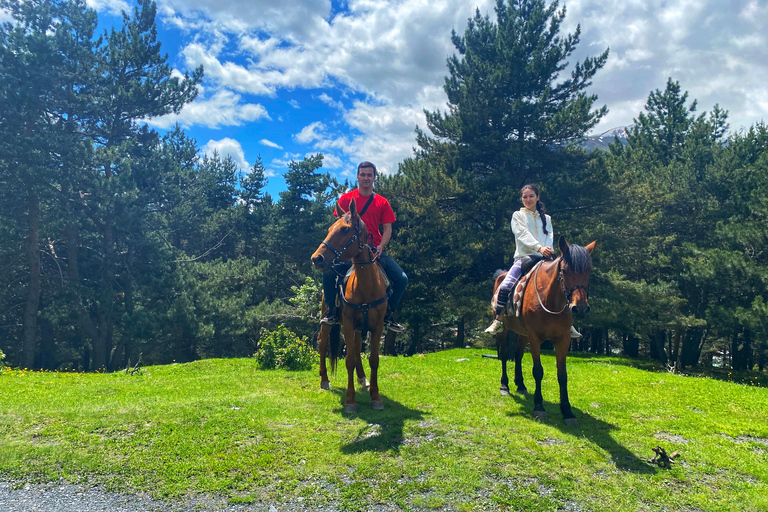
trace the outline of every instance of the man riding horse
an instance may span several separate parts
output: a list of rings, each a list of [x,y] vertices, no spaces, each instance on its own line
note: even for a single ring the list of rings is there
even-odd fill
[[[395,332],[402,332],[405,328],[395,320],[394,315],[404,292],[408,281],[407,276],[391,256],[384,252],[392,234],[392,224],[396,219],[393,211],[387,199],[373,191],[373,185],[379,175],[376,166],[367,160],[358,164],[357,173],[358,188],[345,193],[339,199],[333,215],[340,217],[349,210],[350,203],[354,199],[361,218],[373,238],[372,245],[377,254],[377,260],[391,284],[391,290],[385,324],[388,329]],[[335,277],[345,275],[351,264],[348,260],[337,264],[323,274],[323,292],[327,310],[326,316],[321,320],[322,324],[331,325],[339,322],[339,311],[336,303],[338,291]]]

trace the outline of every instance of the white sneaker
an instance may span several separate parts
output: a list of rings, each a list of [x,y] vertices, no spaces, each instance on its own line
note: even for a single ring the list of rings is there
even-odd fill
[[[570,337],[573,339],[577,339],[582,338],[582,334],[579,333],[575,328],[576,327],[571,326],[570,331]]]
[[[494,335],[502,333],[504,330],[504,325],[501,321],[497,320],[494,320],[491,325],[487,328],[486,328],[484,332]]]

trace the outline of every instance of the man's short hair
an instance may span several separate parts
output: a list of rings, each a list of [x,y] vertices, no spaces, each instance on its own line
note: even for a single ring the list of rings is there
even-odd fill
[[[376,166],[372,162],[368,161],[363,161],[358,165],[357,169],[358,171],[363,168],[373,168],[374,172],[374,176],[376,177],[378,176],[378,172]]]

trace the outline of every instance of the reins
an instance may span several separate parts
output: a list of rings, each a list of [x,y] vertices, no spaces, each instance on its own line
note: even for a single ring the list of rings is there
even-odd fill
[[[537,264],[534,273],[534,288],[541,308],[546,312],[553,315],[557,315],[563,313],[568,306],[569,306],[571,297],[574,292],[579,289],[584,289],[588,298],[588,288],[582,285],[577,285],[569,290],[566,289],[563,269],[561,265],[562,261],[562,256],[558,260],[558,279],[565,297],[565,303],[562,309],[557,312],[550,311],[544,304],[540,295],[537,283],[537,279],[538,271],[542,263]]]

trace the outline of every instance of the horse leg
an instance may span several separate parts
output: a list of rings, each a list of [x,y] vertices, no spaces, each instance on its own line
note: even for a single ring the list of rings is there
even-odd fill
[[[383,318],[384,312],[382,311],[381,315],[382,321],[378,322],[372,332],[370,340],[370,349],[369,362],[371,373],[370,391],[371,407],[375,410],[384,410],[383,402],[379,394],[378,377],[378,371],[380,355],[380,345],[384,327],[383,322]]]
[[[509,358],[509,351],[508,332],[505,328],[504,332],[495,335],[497,346],[497,353],[498,359],[501,361],[502,371],[500,393],[501,396],[510,396],[508,384],[509,382],[507,371],[507,362]]]
[[[353,319],[351,317],[348,321],[344,320],[344,330],[346,349],[347,352],[345,361],[348,376],[348,380],[346,392],[345,405],[344,409],[346,413],[357,413],[357,406],[355,400],[354,374],[359,354],[356,350],[355,332]]]
[[[569,426],[578,426],[578,422],[572,411],[568,396],[567,381],[566,358],[570,343],[570,337],[568,336],[555,345],[557,372],[557,376],[560,392],[560,408],[565,424]]]
[[[525,336],[518,335],[515,351],[515,382],[517,390],[517,393],[528,396],[528,391],[525,385],[522,370],[522,360],[524,355],[525,347],[528,342],[528,338]]]
[[[546,413],[543,404],[543,398],[541,390],[541,384],[544,372],[540,357],[540,349],[541,341],[538,337],[529,335],[529,340],[533,362],[533,376],[535,381],[534,404],[533,414],[537,419],[542,420],[546,419]]]
[[[358,386],[362,389],[368,389],[369,383],[366,377],[362,361],[362,340],[360,331],[355,331],[356,353],[359,355],[357,359],[356,369],[357,379]]]
[[[326,360],[329,344],[330,330],[331,326],[321,324],[320,330],[318,336],[318,349],[320,356],[319,374],[321,379],[320,385],[322,389],[331,389],[331,385],[328,376],[326,364]]]

